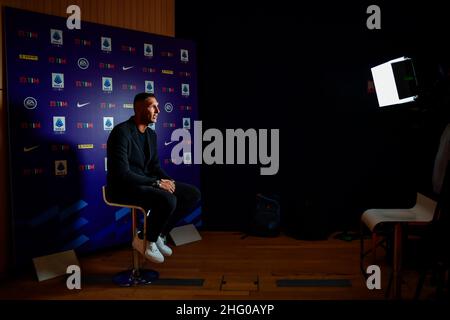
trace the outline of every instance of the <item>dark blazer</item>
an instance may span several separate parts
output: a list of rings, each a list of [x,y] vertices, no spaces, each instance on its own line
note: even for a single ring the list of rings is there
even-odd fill
[[[111,195],[125,191],[129,191],[134,186],[144,185],[151,186],[155,184],[157,179],[171,179],[160,166],[157,148],[157,136],[153,129],[146,129],[150,158],[145,162],[144,152],[139,148],[138,139],[138,130],[134,121],[134,115],[128,120],[121,123],[114,127],[109,136],[107,143],[107,181],[108,193]]]

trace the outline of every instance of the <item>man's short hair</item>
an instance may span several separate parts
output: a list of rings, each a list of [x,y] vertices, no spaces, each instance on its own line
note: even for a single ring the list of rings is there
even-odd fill
[[[148,98],[156,98],[154,94],[150,93],[142,92],[140,93],[138,93],[134,98],[133,105],[134,109],[136,107],[136,103],[139,102],[146,100]]]

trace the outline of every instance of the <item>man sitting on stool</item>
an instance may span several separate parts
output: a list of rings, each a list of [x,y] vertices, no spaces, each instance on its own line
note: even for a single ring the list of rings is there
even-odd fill
[[[147,126],[156,122],[160,111],[155,95],[148,93],[140,93],[135,96],[133,105],[135,115],[128,120],[119,124],[111,131],[107,144],[107,159],[108,163],[107,180],[107,190],[108,198],[112,201],[140,206],[147,211],[147,241],[145,255],[149,260],[158,263],[164,262],[164,256],[169,256],[173,253],[171,249],[166,243],[166,236],[178,221],[191,212],[200,200],[200,191],[194,186],[174,180],[166,174],[160,166],[157,149],[157,142],[156,133]],[[143,247],[142,239],[136,237],[133,241],[133,246],[138,250]]]

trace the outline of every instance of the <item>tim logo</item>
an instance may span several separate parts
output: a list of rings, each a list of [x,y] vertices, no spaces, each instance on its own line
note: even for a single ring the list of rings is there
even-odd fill
[[[145,81],[145,91],[146,93],[150,93],[154,94],[154,81]]]
[[[67,160],[56,160],[54,164],[55,166],[55,176],[66,176],[68,172],[67,167]]]
[[[64,87],[64,74],[60,73],[52,73],[52,88],[57,89],[63,89]]]
[[[39,122],[24,122],[20,123],[20,128],[23,129],[40,129],[41,127],[41,123]]]
[[[112,50],[112,43],[111,38],[107,37],[101,37],[101,50],[105,52],[111,52]]]
[[[188,105],[180,105],[179,108],[180,111],[192,111],[192,106]]]
[[[23,38],[34,39],[38,39],[38,32],[33,32],[21,30],[18,30],[18,37]]]
[[[184,49],[181,49],[180,52],[180,58],[181,62],[185,62],[185,63],[189,62],[189,54],[188,50]]]
[[[122,84],[122,90],[135,91],[137,88],[138,87],[134,84]]]
[[[54,116],[53,119],[53,131],[59,133],[64,133],[66,130],[66,124],[65,117],[63,116]]]
[[[52,152],[55,152],[66,151],[70,150],[70,145],[68,144],[52,144],[51,147]]]
[[[52,107],[68,107],[68,102],[66,101],[56,101],[52,100],[49,102],[49,106]]]
[[[189,72],[179,72],[179,76],[182,77],[187,77],[185,78],[191,77],[191,73]]]
[[[93,129],[93,127],[94,127],[92,122],[78,122],[76,126],[78,130],[79,129]]]
[[[154,57],[153,56],[153,46],[152,44],[144,43],[144,56],[150,58]]]
[[[100,104],[100,108],[103,109],[112,109],[116,108],[116,104],[112,103],[101,102]]]
[[[93,164],[81,164],[83,165],[79,165],[79,171],[94,171],[95,169],[95,165]]]
[[[173,52],[167,51],[162,51],[161,54],[162,57],[172,57],[174,56]]]
[[[66,58],[62,58],[50,56],[49,58],[48,56],[48,62],[54,64],[59,64],[63,65],[67,64],[67,62]]]
[[[44,168],[26,168],[22,169],[22,175],[25,176],[38,176],[43,175],[45,171]]]
[[[164,128],[175,128],[176,126],[176,124],[174,123],[168,122],[164,122],[163,125]]]
[[[136,48],[134,47],[122,45],[121,47],[121,51],[126,52],[128,52],[134,54],[136,53]]]
[[[112,117],[103,117],[103,127],[105,131],[109,131],[113,129],[114,125],[114,118]]]
[[[99,68],[102,69],[114,70],[115,68],[115,64],[104,63],[100,62],[102,63],[99,63]]]
[[[142,70],[143,73],[154,73],[156,72],[156,68],[147,67],[143,67]]]
[[[74,82],[76,87],[91,88],[93,87],[93,83],[89,81],[82,81],[78,80]]]
[[[102,77],[102,90],[105,92],[112,92],[113,90],[113,79],[110,77]]]
[[[22,84],[29,84],[38,85],[40,82],[39,78],[30,77],[22,76],[20,77],[19,78],[19,82]]]
[[[165,93],[174,93],[175,91],[173,87],[162,87],[162,92]]]
[[[92,44],[90,40],[86,40],[78,38],[75,38],[74,40],[74,44],[77,45],[87,47],[91,47]]]
[[[51,43],[51,44],[58,45],[63,45],[63,32],[62,30],[54,29],[50,29]]]
[[[189,97],[190,93],[189,84],[182,84],[181,87],[182,96],[185,97]]]

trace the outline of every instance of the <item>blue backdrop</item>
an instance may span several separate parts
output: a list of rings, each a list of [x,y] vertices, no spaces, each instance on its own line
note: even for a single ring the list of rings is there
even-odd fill
[[[161,114],[155,127],[158,137],[159,153],[162,167],[175,179],[199,186],[200,178],[199,167],[188,163],[176,165],[171,162],[170,152],[173,145],[165,146],[173,130],[181,127],[190,130],[198,116],[195,45],[188,41],[90,23],[82,22],[81,30],[67,30],[65,18],[40,14],[6,7],[4,33],[6,44],[7,92],[11,170],[12,208],[16,262],[21,263],[33,257],[75,248],[78,252],[88,252],[105,247],[130,241],[131,233],[129,210],[105,206],[100,188],[106,183],[107,160],[106,155],[106,141],[114,125],[126,120],[133,114],[132,102],[136,93],[145,91],[155,93],[160,104]],[[179,224],[190,223],[201,224],[199,207]]]

